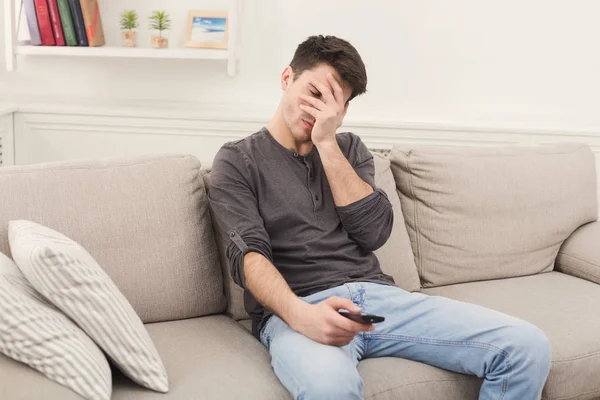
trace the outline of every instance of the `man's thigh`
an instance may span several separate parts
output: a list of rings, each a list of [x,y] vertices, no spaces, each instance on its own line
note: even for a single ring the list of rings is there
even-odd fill
[[[343,347],[325,345],[314,341],[295,331],[277,316],[272,316],[265,326],[261,334],[261,342],[269,349],[273,370],[281,382],[295,398],[313,398],[328,399],[347,398],[362,398],[362,381],[356,367],[358,360],[358,355],[355,341]]]
[[[364,291],[363,312],[381,315],[386,318],[384,322],[377,324],[375,330],[364,334],[365,339],[364,358],[392,356],[414,360],[462,373],[476,375],[480,377],[485,376],[486,360],[508,358],[511,352],[522,351],[523,343],[535,342],[544,336],[543,332],[531,324],[517,318],[479,306],[442,297],[408,292],[396,287],[364,283],[351,285],[351,291]]]

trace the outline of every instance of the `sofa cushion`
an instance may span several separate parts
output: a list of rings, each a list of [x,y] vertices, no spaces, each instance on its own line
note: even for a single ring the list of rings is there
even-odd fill
[[[81,244],[98,262],[129,301],[143,322],[149,322],[186,318],[221,312],[225,309],[222,280],[203,181],[199,175],[200,162],[192,156],[178,155],[159,155],[87,160],[79,160],[0,168],[0,251],[10,255],[7,233],[7,221],[19,219],[30,220],[57,230]]]
[[[562,144],[525,147],[512,146],[496,147],[412,147],[396,145],[391,154],[392,167],[423,287],[491,279],[522,276],[551,271],[560,245],[578,227],[598,218],[595,157],[588,145],[566,143]]]
[[[430,399],[457,400],[475,400],[479,398],[479,391],[482,383],[482,379],[442,369],[425,364],[400,358],[385,357],[362,360],[357,366],[364,383],[364,396],[365,400]]]
[[[0,399],[6,399],[31,400],[35,399],[52,400],[81,400],[85,399],[74,391],[48,378],[41,373],[26,364],[16,361],[0,353]]]
[[[142,322],[129,303],[109,277],[83,247],[74,241],[58,232],[30,221],[9,221],[9,242],[13,256],[20,269],[34,288],[85,331],[123,372],[136,383],[160,392],[168,392],[168,377],[162,362]]]
[[[245,399],[278,400],[291,398],[285,388],[280,384],[271,367],[269,354],[264,346],[247,331],[231,318],[221,315],[145,325],[164,362],[169,374],[170,388],[169,393],[163,394],[155,393],[136,385],[116,371],[113,380],[113,400],[160,399],[199,399],[212,400]]]
[[[208,400],[259,399],[291,399],[289,393],[281,384],[273,371],[267,349],[258,341],[241,324],[226,316],[209,316],[187,320],[148,324],[147,329],[163,358],[170,378],[170,392],[165,394],[158,394],[137,386],[116,371],[113,380],[113,400],[177,399],[200,398]],[[364,381],[365,400],[408,398],[420,399],[441,398],[452,400],[476,399],[481,380],[408,360],[385,358],[362,360],[357,367]]]
[[[600,302],[600,285],[558,272],[555,271],[537,275],[499,280],[476,282],[424,289],[424,293],[452,298],[494,309],[530,322],[542,329],[548,337],[552,345],[553,360],[551,370],[543,394],[543,399],[596,399],[600,397],[600,382],[597,378],[600,367],[600,319],[598,315],[598,306]]]
[[[415,266],[414,257],[404,222],[400,201],[396,192],[394,178],[390,168],[390,160],[374,152],[375,178],[375,185],[385,191],[392,205],[394,213],[394,224],[390,237],[384,246],[375,251],[383,272],[392,276],[398,286],[408,291],[414,291],[420,289],[419,277]],[[250,318],[244,307],[244,291],[232,280],[226,253],[227,244],[215,230],[215,236],[220,254],[224,277],[226,295],[228,299],[227,314],[236,320],[246,319]],[[210,189],[210,168],[203,168],[202,173],[207,193]]]
[[[584,225],[577,229],[562,245],[557,256],[555,266],[555,270],[600,284],[600,220]]]

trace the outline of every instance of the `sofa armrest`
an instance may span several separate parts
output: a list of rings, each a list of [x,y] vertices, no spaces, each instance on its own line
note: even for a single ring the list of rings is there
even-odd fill
[[[37,399],[60,400],[82,400],[83,398],[70,389],[51,380],[36,370],[23,363],[18,362],[0,353],[0,399]]]
[[[555,270],[600,284],[600,221],[594,221],[578,228],[563,244],[559,250],[555,264]]]

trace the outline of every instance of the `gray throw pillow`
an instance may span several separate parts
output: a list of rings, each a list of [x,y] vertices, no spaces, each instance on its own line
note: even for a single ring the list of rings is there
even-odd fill
[[[40,372],[50,379],[72,390],[87,399],[110,400],[112,391],[112,380],[110,367],[103,353],[93,341],[71,320],[51,304],[33,288],[12,260],[0,252],[0,352],[15,360],[26,364]]]

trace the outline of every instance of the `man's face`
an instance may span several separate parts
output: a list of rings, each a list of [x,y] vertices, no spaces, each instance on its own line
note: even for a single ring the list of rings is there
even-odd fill
[[[312,115],[306,113],[299,108],[299,104],[311,105],[301,99],[299,95],[305,95],[317,98],[324,101],[321,93],[311,83],[311,81],[317,81],[326,86],[333,92],[327,78],[327,74],[331,73],[342,87],[344,98],[345,109],[347,109],[348,103],[352,90],[347,83],[342,81],[340,77],[333,67],[326,64],[320,64],[312,69],[303,71],[300,76],[294,76],[291,67],[287,67],[282,76],[281,85],[285,93],[282,99],[282,112],[284,120],[294,139],[297,144],[305,143],[311,141],[311,134],[315,119]]]

